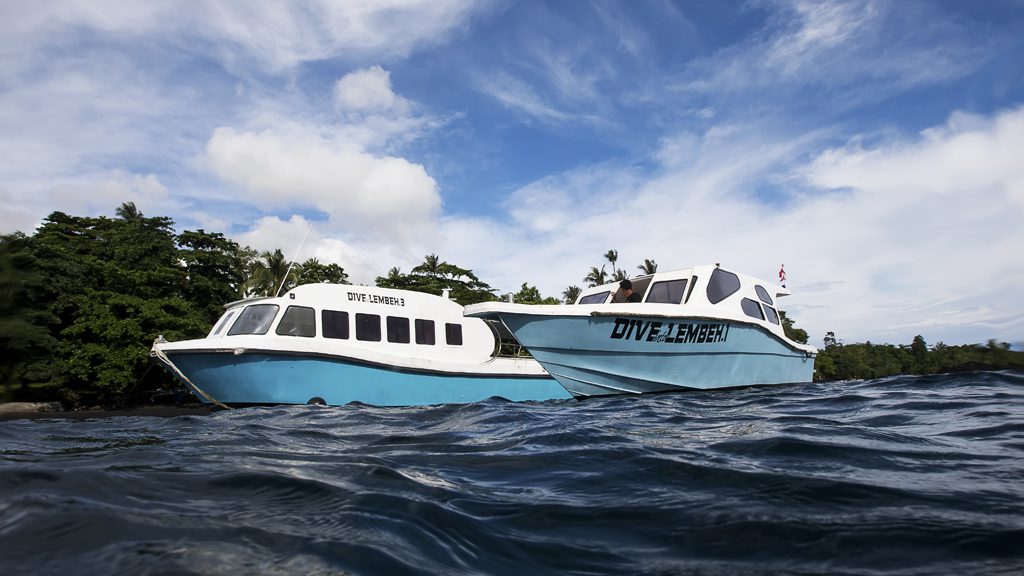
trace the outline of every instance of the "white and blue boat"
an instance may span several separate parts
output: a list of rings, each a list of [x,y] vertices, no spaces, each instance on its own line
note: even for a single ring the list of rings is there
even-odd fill
[[[463,316],[463,307],[447,297],[378,287],[330,284],[310,284],[297,287],[280,297],[248,299],[226,305],[227,310],[204,339],[170,342],[158,337],[150,353],[205,403],[218,405],[313,404],[340,405],[356,402],[382,406],[401,406],[475,402],[497,396],[512,401],[537,401],[573,398],[533,359],[519,355],[503,356],[500,352],[510,338],[499,324]]]
[[[631,280],[633,292],[641,297],[630,303],[617,282],[584,290],[573,305],[538,306],[503,303],[482,303],[465,307],[467,317],[500,320],[521,344],[575,397],[633,394],[689,389],[714,389],[770,384],[811,382],[817,349],[793,341],[785,335],[776,300],[790,293],[786,288],[714,265],[708,265],[638,277]]]

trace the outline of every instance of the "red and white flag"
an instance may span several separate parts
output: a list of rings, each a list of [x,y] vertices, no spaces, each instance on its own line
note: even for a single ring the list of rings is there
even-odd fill
[[[785,288],[786,276],[784,268],[784,264],[780,266],[779,274],[779,278],[780,284]]]

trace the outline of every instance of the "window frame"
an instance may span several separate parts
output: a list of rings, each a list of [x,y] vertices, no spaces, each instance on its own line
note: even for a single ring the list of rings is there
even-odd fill
[[[461,323],[445,323],[445,341],[447,346],[462,346],[464,342],[463,335],[463,327]]]
[[[232,324],[227,333],[228,336],[243,335],[266,335],[280,311],[280,306],[277,304],[251,304],[245,307]],[[254,310],[253,314],[258,314],[257,310],[273,309],[273,313],[269,317],[261,318],[256,330],[242,331],[235,331],[240,328],[241,321],[244,317],[247,321],[246,313],[251,309]]]
[[[380,342],[382,339],[382,333],[381,318],[379,314],[361,313],[355,313],[355,324],[356,340],[367,342]],[[369,328],[376,328],[368,334],[365,331]]]
[[[285,310],[275,329],[275,334],[280,336],[312,338],[316,336],[316,316],[315,309],[307,306],[289,305]],[[293,333],[281,333],[282,327],[286,325],[286,321],[291,321],[288,315],[293,314],[297,315],[306,313],[308,311],[309,318],[311,325],[298,322],[294,323],[295,328]],[[311,333],[300,332],[299,330],[310,325],[313,328]],[[301,318],[303,321],[307,318]]]
[[[411,341],[411,331],[409,318],[405,317],[388,315],[385,320],[387,336],[386,337],[387,342],[392,343],[409,344]]]
[[[414,323],[415,337],[415,343],[419,345],[427,345],[431,346],[436,345],[436,326],[434,320],[420,319],[415,319]]]
[[[321,312],[321,334],[323,338],[335,340],[347,340],[351,338],[350,313],[347,311],[324,309]],[[328,323],[327,314],[336,315],[342,319],[340,323],[333,320]],[[333,327],[342,326],[343,327],[339,335],[333,335],[339,332],[334,332]],[[329,331],[328,326],[332,326]]]

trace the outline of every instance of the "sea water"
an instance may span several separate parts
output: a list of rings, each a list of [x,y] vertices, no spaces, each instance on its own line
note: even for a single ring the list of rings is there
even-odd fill
[[[22,420],[0,422],[0,572],[6,574],[821,574],[1024,574],[1024,373],[1002,372],[871,380],[540,403],[512,403],[497,399],[472,404],[406,408],[300,406],[241,409],[200,416]]]

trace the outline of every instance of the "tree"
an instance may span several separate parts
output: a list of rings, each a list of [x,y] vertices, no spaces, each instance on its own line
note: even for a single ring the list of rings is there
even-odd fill
[[[567,287],[562,291],[563,301],[566,304],[574,304],[579,297],[582,291],[581,287],[574,285],[572,285]]]
[[[115,214],[119,217],[125,220],[138,220],[143,218],[143,214],[138,210],[134,202],[125,202],[115,210]]]
[[[837,345],[837,341],[835,335],[833,331],[827,331],[824,340],[824,346],[827,348]]]
[[[8,398],[13,397],[16,385],[19,393],[24,393],[30,380],[45,379],[50,355],[57,342],[50,334],[49,325],[56,320],[47,310],[46,304],[43,300],[42,278],[37,268],[37,262],[29,247],[29,239],[23,234],[18,233],[0,237],[0,381]]]
[[[613,276],[616,274],[616,263],[618,258],[618,254],[617,250],[611,249],[605,253],[604,257],[610,262],[613,268],[612,272]]]
[[[402,274],[397,267],[390,269],[387,277],[377,277],[375,281],[377,286],[390,288],[410,290],[440,295],[446,288],[450,290],[450,298],[463,305],[496,300],[495,289],[479,279],[471,270],[462,268],[440,260],[436,254],[430,254],[425,259],[424,263],[413,268],[410,274]]]
[[[173,221],[164,217],[148,218],[142,216],[120,219],[75,217],[54,211],[33,235],[31,243],[43,281],[50,312],[55,318],[50,330],[59,342],[51,352],[52,382],[68,405],[109,404],[126,401],[133,395],[141,394],[160,379],[144,385],[142,377],[150,366],[148,351],[154,337],[160,333],[172,340],[200,336],[210,327],[206,315],[186,298],[190,282],[172,231]]]
[[[616,282],[620,282],[629,278],[629,276],[625,269],[619,269],[612,275],[612,281]]]
[[[658,265],[654,260],[650,259],[645,259],[643,264],[636,267],[645,275],[651,275],[656,273]]]
[[[780,310],[779,312],[785,335],[792,340],[799,343],[806,344],[809,336],[805,330],[794,327],[795,322],[788,317],[785,312]]]
[[[298,278],[298,270],[291,266],[289,261],[285,259],[282,250],[278,248],[272,252],[268,251],[261,253],[259,258],[252,262],[247,283],[247,294],[257,296],[275,296],[285,292],[295,286]]]
[[[236,243],[220,233],[208,233],[201,229],[196,231],[185,231],[177,236],[178,254],[185,271],[186,281],[183,287],[183,296],[185,300],[204,311],[207,320],[211,325],[222,314],[224,305],[244,296],[245,282],[247,274],[247,262],[250,258],[249,254]]]
[[[437,255],[432,253],[425,256],[423,263],[413,268],[412,272],[426,275],[435,278],[439,277],[442,273],[442,267],[443,263]]]
[[[348,276],[338,264],[332,263],[326,265],[321,263],[315,258],[310,258],[298,266],[298,280],[297,284],[322,283],[349,284],[348,280]]]
[[[599,286],[607,283],[607,275],[603,265],[599,270],[597,267],[592,267],[591,270],[583,280],[588,283],[589,287]]]
[[[534,286],[529,286],[524,282],[519,291],[513,295],[513,301],[517,303],[526,304],[544,304],[548,305],[559,304],[560,302],[557,298],[549,297],[543,297],[538,289]]]

